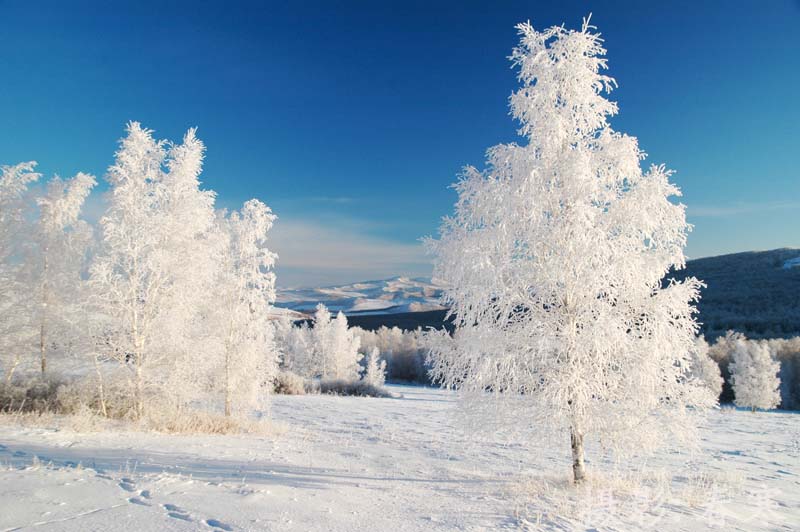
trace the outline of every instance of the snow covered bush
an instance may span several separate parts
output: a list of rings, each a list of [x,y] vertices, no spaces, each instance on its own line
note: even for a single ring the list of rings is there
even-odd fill
[[[523,86],[510,97],[511,112],[518,121],[525,144],[503,144],[490,148],[485,172],[469,167],[455,186],[458,196],[454,214],[443,221],[439,240],[427,241],[436,258],[434,276],[446,285],[444,303],[450,307],[457,331],[452,339],[445,331],[430,333],[432,376],[436,382],[459,390],[464,409],[485,431],[501,427],[514,431],[534,425],[544,438],[552,431],[569,436],[574,481],[579,482],[585,478],[584,440],[593,435],[615,451],[638,451],[694,436],[692,417],[714,403],[702,384],[689,376],[694,338],[698,327],[693,314],[701,283],[694,278],[662,285],[665,274],[685,266],[684,248],[688,229],[684,206],[669,200],[681,192],[669,180],[671,172],[661,165],[642,170],[639,162],[645,157],[635,138],[612,130],[607,119],[617,113],[617,105],[604,97],[617,83],[599,71],[606,68],[605,48],[586,20],[579,32],[556,26],[539,32],[527,23],[517,26],[522,40],[511,56]]]
[[[274,393],[284,395],[303,395],[307,392],[307,387],[306,379],[290,371],[284,370],[279,370],[275,375],[273,380],[274,384]]]
[[[343,379],[324,379],[318,382],[318,392],[324,394],[347,396],[387,398],[392,396],[383,388],[361,380]]]
[[[769,345],[765,342],[749,342],[741,338],[736,343],[730,366],[731,379],[737,406],[751,408],[753,412],[757,409],[772,409],[780,404],[780,381],[777,375],[780,369],[780,364],[774,360]]]
[[[696,338],[692,352],[693,357],[691,368],[691,374],[706,386],[716,402],[722,393],[723,380],[719,366],[716,361],[709,356],[709,346],[704,337],[700,336]]]
[[[380,359],[380,353],[377,347],[373,347],[366,356],[366,365],[362,379],[365,382],[379,388],[385,384],[386,376],[386,361]]]

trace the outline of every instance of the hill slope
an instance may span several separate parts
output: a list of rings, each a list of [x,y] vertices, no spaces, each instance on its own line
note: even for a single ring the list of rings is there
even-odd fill
[[[779,249],[768,251],[739,253],[692,260],[688,262],[686,269],[669,276],[679,279],[694,275],[708,285],[702,292],[702,299],[698,306],[704,334],[711,340],[730,329],[745,333],[749,337],[774,337],[800,335],[800,249]],[[383,325],[412,329],[418,327],[442,327],[446,311],[437,302],[442,290],[425,278],[395,278],[382,281],[373,281],[338,287],[301,290],[283,290],[279,292],[278,305],[297,311],[310,313],[319,301],[332,309],[345,311],[351,324],[374,330]]]

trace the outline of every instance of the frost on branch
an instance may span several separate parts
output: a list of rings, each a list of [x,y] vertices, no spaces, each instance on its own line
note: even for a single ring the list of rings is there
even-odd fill
[[[695,306],[701,283],[692,277],[683,282],[663,281],[670,270],[685,267],[683,250],[689,228],[683,206],[669,200],[681,194],[664,166],[653,165],[643,172],[640,163],[645,157],[635,138],[612,130],[607,119],[617,113],[617,105],[604,97],[617,84],[601,72],[607,66],[601,38],[586,21],[579,32],[556,26],[540,32],[527,23],[517,26],[522,40],[510,58],[519,71],[520,88],[510,96],[511,114],[519,121],[523,144],[502,144],[489,149],[486,170],[468,167],[454,187],[459,196],[453,214],[443,220],[439,239],[427,241],[436,258],[434,275],[448,285],[444,298],[456,320],[457,331],[451,339],[444,331],[430,335],[432,377],[443,384],[460,390],[467,417],[486,430],[533,430],[546,438],[553,429],[572,445],[575,480],[583,479],[583,439],[596,436],[615,450],[651,448],[662,442],[693,435],[691,417],[714,402],[701,384],[690,375],[696,329]]]

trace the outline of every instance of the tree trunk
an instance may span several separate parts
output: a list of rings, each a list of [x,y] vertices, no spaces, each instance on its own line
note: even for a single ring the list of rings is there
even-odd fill
[[[231,414],[231,393],[230,370],[230,358],[229,351],[226,347],[225,362],[225,391],[224,414],[228,418]]]
[[[584,449],[583,441],[584,437],[582,434],[573,427],[570,432],[570,436],[572,456],[572,461],[573,479],[575,484],[580,484],[585,478]]]
[[[144,415],[143,381],[141,362],[141,354],[138,354],[136,358],[136,368],[135,399],[136,416],[140,421]]]
[[[46,373],[47,365],[46,352],[45,325],[43,320],[40,329],[40,349],[41,369],[41,373],[43,379]]]
[[[46,328],[45,326],[46,314],[48,310],[47,305],[48,295],[47,278],[49,266],[47,257],[48,249],[46,246],[44,252],[44,253],[42,287],[42,311],[40,329],[40,350],[41,370],[42,378],[46,377],[45,376],[47,366],[46,351]]]

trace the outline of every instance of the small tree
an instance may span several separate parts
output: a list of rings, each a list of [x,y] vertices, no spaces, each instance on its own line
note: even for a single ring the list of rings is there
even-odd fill
[[[366,359],[366,366],[364,373],[363,380],[368,384],[379,387],[385,385],[386,373],[386,361],[380,359],[380,352],[377,347],[373,347],[368,353]]]
[[[339,379],[352,380],[358,380],[360,373],[360,367],[359,363],[363,356],[359,351],[360,345],[360,337],[356,336],[355,331],[349,329],[347,319],[343,312],[339,311],[335,319],[331,321],[330,334],[330,349],[332,364],[331,377]]]
[[[312,370],[311,376],[318,376],[324,379],[329,377],[333,374],[334,357],[332,341],[332,336],[331,315],[325,304],[319,303],[316,308],[313,321],[314,325],[312,331],[313,347],[311,355],[312,362],[311,366]]]
[[[732,384],[735,395],[735,405],[742,407],[749,407],[754,413],[757,408],[770,409],[777,407],[780,403],[780,380],[777,374],[780,370],[780,364],[774,360],[769,345],[765,342],[758,342],[739,339],[736,343],[730,368]]]
[[[272,226],[275,216],[267,206],[258,200],[247,201],[240,212],[234,212],[220,219],[219,223],[224,239],[220,260],[217,307],[220,313],[220,330],[223,342],[222,383],[224,398],[224,410],[226,416],[258,406],[260,397],[269,391],[269,386],[262,386],[266,382],[271,382],[277,368],[277,354],[273,339],[273,329],[269,315],[271,306],[275,299],[275,276],[272,270],[277,256],[266,247],[267,234]]]
[[[709,356],[709,345],[703,337],[699,336],[695,341],[694,347],[692,351],[693,358],[692,359],[691,374],[697,379],[704,384],[711,394],[715,401],[718,401],[723,388],[723,380],[718,363]]]
[[[644,173],[639,165],[644,156],[635,138],[612,131],[607,118],[617,113],[617,105],[603,96],[617,84],[599,71],[607,67],[601,40],[586,20],[579,32],[556,26],[539,33],[529,23],[518,25],[522,43],[511,54],[523,86],[511,96],[511,110],[527,143],[495,146],[488,151],[488,169],[482,172],[470,167],[454,187],[459,195],[454,215],[443,220],[440,240],[428,242],[436,257],[434,276],[446,283],[445,297],[457,330],[451,340],[445,331],[430,336],[432,377],[446,386],[459,389],[466,411],[481,421],[481,429],[535,427],[542,436],[552,429],[569,436],[574,482],[585,479],[584,439],[592,434],[617,451],[645,449],[692,434],[690,416],[713,403],[708,394],[688,373],[697,325],[693,316],[700,286],[696,279],[662,282],[669,270],[683,267],[687,230],[684,207],[668,199],[679,194],[664,166],[652,166]]]

